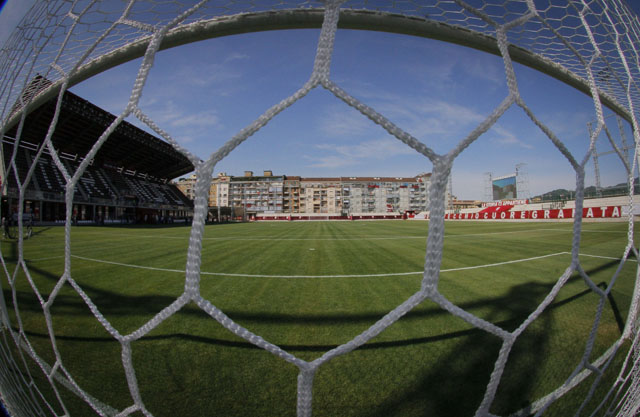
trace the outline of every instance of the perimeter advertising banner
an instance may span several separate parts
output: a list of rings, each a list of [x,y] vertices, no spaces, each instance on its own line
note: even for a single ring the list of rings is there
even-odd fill
[[[534,220],[557,219],[573,219],[575,215],[575,209],[550,209],[546,210],[505,211],[499,211],[479,213],[459,213],[445,214],[445,220]],[[617,218],[621,217],[622,211],[621,206],[605,206],[603,207],[591,207],[583,209],[582,218]]]

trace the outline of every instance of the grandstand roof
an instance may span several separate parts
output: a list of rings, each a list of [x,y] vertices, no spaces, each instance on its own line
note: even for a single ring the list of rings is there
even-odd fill
[[[179,153],[169,144],[127,122],[122,122],[105,142],[94,159],[94,164],[104,165],[150,175],[159,179],[173,179],[194,170],[192,164],[186,157]],[[57,150],[82,159],[106,129],[117,117],[73,93],[66,91],[64,94],[58,123],[52,137],[52,143]],[[27,115],[20,140],[37,144],[44,141],[55,112],[57,98],[49,101]],[[5,134],[15,138],[17,126],[13,128]]]

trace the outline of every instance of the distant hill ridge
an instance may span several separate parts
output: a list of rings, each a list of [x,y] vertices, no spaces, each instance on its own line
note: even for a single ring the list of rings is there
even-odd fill
[[[557,200],[571,200],[575,198],[575,190],[569,190],[561,188],[550,191],[543,194],[532,197],[532,200],[536,200],[540,199],[544,201]],[[627,194],[628,187],[628,183],[622,183],[612,186],[602,187],[600,191],[601,196],[610,196]],[[593,197],[597,196],[596,187],[594,186],[589,186],[585,188],[585,197]],[[634,194],[640,194],[640,188],[639,179],[637,176],[634,181]]]

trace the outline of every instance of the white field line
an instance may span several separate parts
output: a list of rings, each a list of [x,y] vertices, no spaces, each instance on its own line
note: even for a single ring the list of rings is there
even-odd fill
[[[405,236],[401,235],[397,236],[388,236],[384,237],[360,235],[353,235],[351,236],[342,238],[338,237],[319,237],[307,238],[263,236],[264,237],[239,237],[235,236],[223,237],[203,237],[202,241],[329,241],[344,240],[348,241],[357,240],[387,240],[410,239],[426,239],[427,235],[411,236]],[[189,235],[181,236],[162,236],[146,235],[124,234],[118,234],[118,238],[125,236],[137,239],[139,238],[156,239],[180,240],[189,241]]]
[[[406,235],[386,236],[382,237],[366,235],[353,235],[345,238],[332,236],[322,237],[277,237],[273,236],[251,237],[226,236],[216,237],[202,237],[203,241],[300,241],[338,241],[343,240],[347,241],[356,240],[388,240],[411,239],[426,239],[428,235]],[[574,233],[570,228],[566,230],[545,228],[546,229],[536,229],[496,232],[477,233],[465,234],[451,234],[445,235],[445,239],[450,238],[499,235],[513,234],[534,233],[541,231],[555,232],[560,233]],[[118,234],[118,237],[128,236],[134,238],[166,239],[179,240],[188,240],[190,236],[166,236],[148,235],[126,234]],[[628,233],[624,231],[620,233]]]
[[[413,235],[401,235],[380,237],[367,235],[357,235],[343,238],[337,237],[303,238],[273,237],[217,237],[203,238],[203,240],[277,240],[293,240],[297,241],[320,240],[383,240],[408,239],[426,239],[428,235],[421,235],[417,236]],[[543,229],[533,229],[529,230],[523,230],[496,232],[477,233],[465,234],[445,234],[445,239],[450,238],[482,236],[513,234],[534,233]],[[551,231],[565,233],[572,233],[572,230],[548,229],[544,229],[544,231]]]
[[[88,261],[113,265],[126,267],[140,269],[152,270],[157,271],[168,272],[185,273],[185,270],[173,269],[161,268],[131,264],[122,263],[91,258],[74,255],[71,255],[72,258],[75,258]]]
[[[236,277],[255,278],[278,278],[285,279],[308,278],[350,278],[373,277],[403,276],[422,275],[424,271],[394,273],[372,274],[352,274],[348,275],[344,274],[336,275],[281,275],[249,274],[226,273],[201,271],[201,275]],[[556,253],[533,257],[496,263],[458,268],[444,269],[440,272],[449,272],[487,268],[500,266],[509,264],[525,262],[562,255],[569,255],[568,251]],[[72,257],[92,262],[102,263],[126,267],[166,272],[186,273],[184,270],[151,267],[122,263],[72,255]]]
[[[361,277],[409,276],[412,275],[422,275],[423,271],[395,273],[376,274],[326,275],[282,275],[248,274],[226,273],[201,271],[201,275],[239,277],[258,278],[338,278]],[[525,262],[562,255],[570,255],[570,252],[560,252],[540,256],[520,259],[496,263],[464,267],[444,269],[439,272],[450,272],[479,269],[500,266],[509,264]],[[185,270],[162,268],[122,263],[91,258],[74,255],[70,255],[74,258],[92,262],[102,263],[132,268],[160,271],[163,272],[185,273]],[[580,253],[579,256],[613,260],[617,261],[621,260],[620,258]],[[60,259],[64,256],[31,259],[26,262],[37,262],[54,259]],[[631,262],[638,262],[637,260],[629,258],[627,260]]]
[[[589,257],[605,259],[612,260],[620,261],[621,259],[622,258],[610,257],[606,256],[594,255],[589,254],[579,253],[579,256]],[[627,261],[632,262],[638,262],[637,259],[633,259],[629,257],[628,256]]]
[[[449,272],[456,271],[477,269],[491,267],[500,266],[504,265],[509,264],[524,262],[562,255],[566,255],[571,253],[568,252],[557,252],[559,253],[554,253],[540,256],[509,261],[497,263],[474,266],[456,268],[441,270],[441,272]]]
[[[341,241],[364,240],[387,240],[410,239],[421,239],[426,240],[427,236],[392,236],[382,237],[360,236],[353,236],[342,238],[338,237],[306,238],[293,238],[271,237],[245,237],[247,238],[239,237],[219,237],[203,238],[203,240],[239,241]]]
[[[629,232],[626,230],[591,230],[582,228],[581,232],[585,233],[609,233],[626,234]],[[560,231],[568,233],[573,233],[573,229],[557,229],[545,228],[542,228],[538,229],[534,229],[532,230],[541,231],[555,231],[559,232]]]
[[[572,233],[572,230],[552,229],[531,229],[529,230],[519,230],[499,232],[472,233],[468,234],[448,234],[450,235],[445,234],[445,238],[469,237],[473,237],[478,236],[478,237],[495,235],[516,234],[531,233],[535,233],[541,231],[549,231],[563,233]]]

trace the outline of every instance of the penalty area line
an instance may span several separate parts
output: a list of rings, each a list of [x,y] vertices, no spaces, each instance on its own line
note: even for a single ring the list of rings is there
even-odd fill
[[[595,255],[581,253],[577,254],[580,256],[597,258],[611,260],[620,261],[623,259],[621,258],[611,257],[607,256]],[[632,259],[629,257],[627,257],[626,261],[634,262],[638,262],[637,259]]]
[[[524,262],[552,257],[560,255],[565,255],[570,253],[566,252],[557,252],[559,253],[554,253],[535,257],[527,258],[520,259],[489,264],[474,266],[455,268],[441,270],[440,272],[451,272],[456,271],[478,269],[499,266],[516,263]]]
[[[379,277],[409,276],[414,275],[421,275],[425,272],[423,271],[392,273],[368,274],[348,274],[326,275],[277,275],[255,274],[226,273],[201,271],[199,275],[252,278],[268,278],[291,279],[310,278],[308,279],[329,278],[356,278]],[[439,271],[442,273],[495,267],[504,265],[532,261],[562,255],[566,255],[570,252],[560,252],[540,256],[495,263],[465,267],[446,269]],[[92,258],[84,257],[76,255],[70,255],[74,258],[92,262],[108,264],[125,267],[165,272],[172,272],[185,274],[185,270],[162,268],[129,264]]]
[[[166,272],[185,273],[185,270],[172,269],[152,267],[148,266],[144,266],[132,264],[128,264],[98,259],[79,256],[77,255],[71,255],[72,258],[74,258],[92,262],[102,263],[107,264],[126,267],[140,269],[152,270],[157,271]]]

